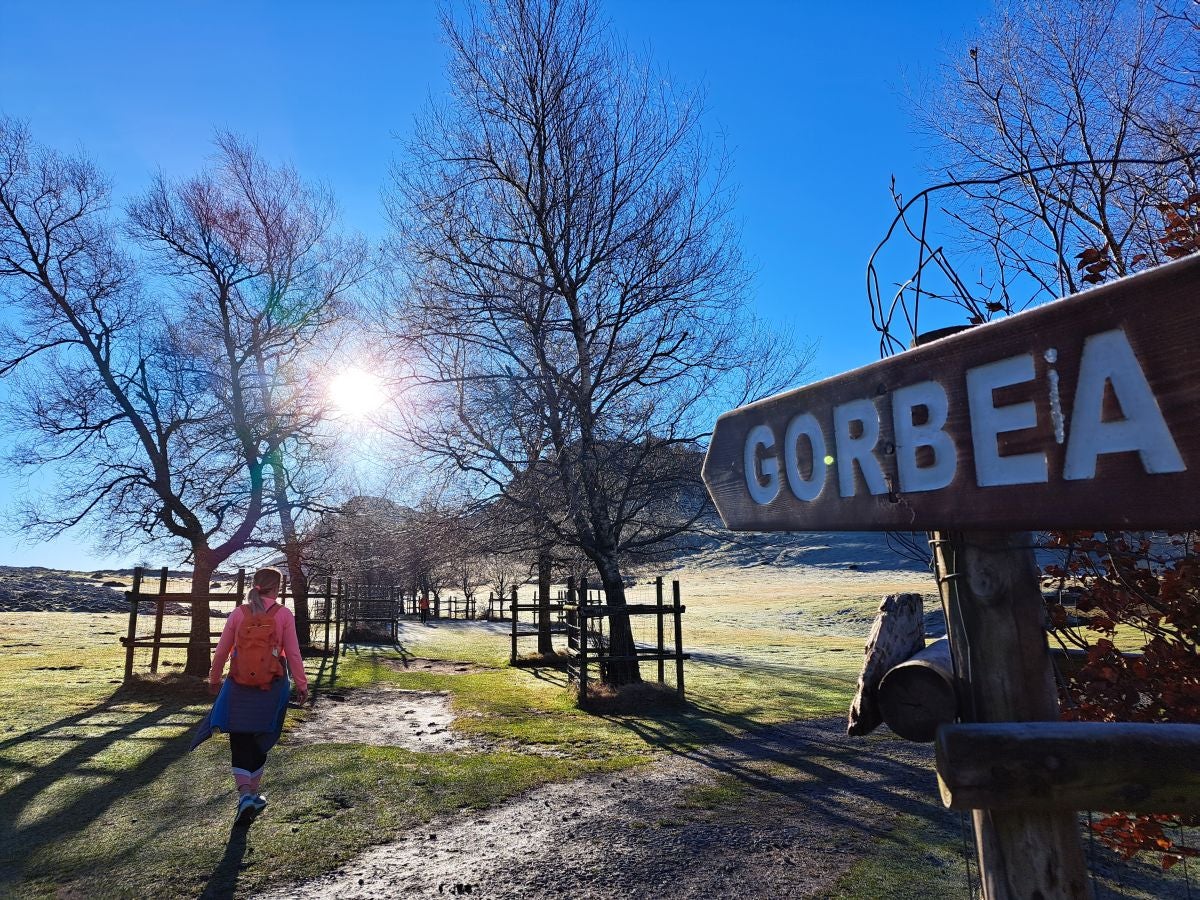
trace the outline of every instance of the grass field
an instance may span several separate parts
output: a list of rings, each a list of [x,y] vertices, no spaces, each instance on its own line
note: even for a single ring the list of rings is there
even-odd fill
[[[685,574],[685,644],[702,652],[687,668],[689,705],[652,716],[592,716],[575,709],[558,673],[506,668],[507,640],[464,623],[409,631],[405,650],[424,657],[470,661],[490,667],[467,676],[406,672],[385,663],[383,653],[365,647],[341,659],[335,683],[320,659],[309,660],[309,673],[319,687],[343,690],[384,683],[406,688],[449,691],[457,714],[456,730],[493,741],[504,750],[463,754],[435,754],[357,745],[283,746],[272,755],[264,785],[286,815],[263,817],[238,863],[238,891],[328,871],[359,850],[447,810],[490,805],[541,782],[643,764],[659,749],[709,743],[762,724],[842,712],[850,701],[862,640],[817,629],[782,628],[779,617],[808,603],[838,605],[822,586],[779,583],[765,591],[747,583],[726,594],[709,586],[707,577]],[[224,742],[212,741],[189,755],[190,732],[209,704],[201,689],[170,675],[129,688],[120,685],[126,617],[120,614],[14,613],[0,616],[0,834],[0,892],[24,896],[197,896],[221,869],[232,804]],[[879,599],[866,589],[855,604],[871,611]]]
[[[239,848],[227,840],[233,801],[224,741],[215,740],[188,754],[190,734],[210,703],[201,686],[170,674],[122,688],[124,614],[0,613],[0,895],[22,897],[193,897],[234,881],[240,893],[329,871],[369,845],[389,839],[443,812],[490,806],[540,783],[644,765],[663,750],[683,750],[730,738],[762,725],[846,712],[861,661],[863,639],[881,594],[902,590],[933,591],[930,578],[909,573],[819,573],[759,569],[676,572],[683,582],[685,646],[696,654],[687,666],[688,704],[651,714],[593,715],[576,710],[558,670],[507,668],[508,641],[502,633],[464,622],[403,629],[404,654],[477,664],[467,675],[398,669],[396,652],[362,645],[339,660],[335,679],[329,659],[309,659],[309,675],[318,690],[346,691],[376,685],[448,692],[456,714],[455,730],[490,748],[470,753],[431,753],[352,744],[282,745],[270,759],[264,786],[279,812],[262,818]],[[962,860],[945,836],[927,835],[924,824],[899,817],[873,853],[858,861],[832,896],[873,897],[871,884],[928,884],[922,899],[960,895],[962,882],[950,877]],[[738,784],[722,780],[682,801],[707,808],[747,801]],[[182,656],[167,654],[163,671],[176,673]]]

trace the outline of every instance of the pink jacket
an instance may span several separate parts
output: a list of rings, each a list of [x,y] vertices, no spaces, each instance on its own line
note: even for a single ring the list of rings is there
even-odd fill
[[[281,605],[279,611],[273,614],[274,639],[281,648],[288,665],[289,674],[300,691],[308,690],[307,679],[300,651],[293,612]],[[233,648],[238,628],[246,614],[249,604],[244,604],[236,607],[228,617],[214,653],[209,679],[213,684],[220,681],[226,662]],[[277,602],[272,598],[265,605],[269,611]]]

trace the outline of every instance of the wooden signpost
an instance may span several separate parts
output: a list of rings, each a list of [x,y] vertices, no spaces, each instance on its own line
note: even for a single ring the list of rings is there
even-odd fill
[[[1122,787],[1137,803],[1122,808],[1169,813],[1200,812],[1192,762],[1200,751],[1200,726],[1171,726],[1172,753],[1145,772],[1145,753],[1127,752],[1145,733],[1117,725],[1073,729],[1060,724],[1044,625],[1044,612],[1028,529],[1190,529],[1200,523],[1200,258],[1193,257],[928,344],[864,368],[731,411],[718,419],[702,471],[705,482],[727,528],[752,531],[863,530],[927,530],[931,535],[951,650],[959,724],[937,729],[939,783],[948,806],[972,809],[985,898],[1090,897],[1075,809],[1111,808]],[[1106,761],[1099,779],[1087,771],[1093,758]]]
[[[1005,529],[1190,528],[1196,526],[1200,479],[1200,258],[1191,258],[913,349],[878,363],[726,413],[717,421],[704,466],[704,479],[726,525],[734,530]]]

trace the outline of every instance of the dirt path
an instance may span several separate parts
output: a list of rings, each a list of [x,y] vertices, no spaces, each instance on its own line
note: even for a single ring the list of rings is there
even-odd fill
[[[957,822],[937,804],[931,748],[884,737],[852,741],[843,735],[844,720],[837,718],[782,726],[730,744],[665,756],[643,771],[544,786],[494,809],[442,818],[394,842],[371,849],[337,871],[310,882],[281,888],[264,898],[360,898],[460,896],[493,898],[720,897],[808,897],[826,888],[890,826],[897,812],[929,818],[937,828],[957,828]],[[746,791],[732,801],[708,809],[712,788],[736,783]]]

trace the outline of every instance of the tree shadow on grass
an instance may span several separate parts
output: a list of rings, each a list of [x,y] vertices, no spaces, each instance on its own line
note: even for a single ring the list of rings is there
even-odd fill
[[[938,799],[931,745],[914,745],[884,733],[863,740],[845,736],[843,716],[831,716],[781,724],[777,723],[778,710],[751,706],[732,712],[695,696],[685,703],[633,714],[606,714],[599,717],[633,732],[652,747],[699,764],[717,774],[732,778],[760,802],[780,802],[801,815],[815,816],[835,827],[873,833],[880,812],[914,816],[950,838],[959,830],[957,816],[943,809]],[[829,687],[817,676],[808,676],[795,699],[797,709]]]
[[[187,753],[193,727],[203,714],[192,708],[207,701],[203,686],[164,679],[126,685],[98,704],[0,743],[0,751],[27,744],[35,751],[33,760],[0,759],[0,769],[19,770],[25,775],[0,794],[0,867],[14,872],[41,847],[81,831],[105,813],[116,800],[150,782]],[[49,813],[31,819],[27,814],[43,791],[76,779],[79,789],[70,793],[67,801]],[[136,742],[140,758],[129,767],[107,768],[95,762],[95,757],[120,742]],[[182,728],[184,732],[170,737],[151,734],[150,729]],[[37,753],[39,744],[45,744],[45,759]],[[55,753],[62,743],[70,744],[65,751]]]

